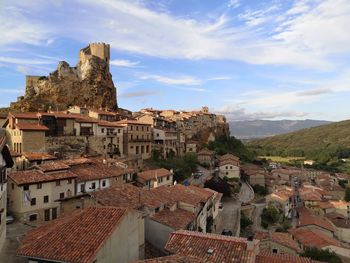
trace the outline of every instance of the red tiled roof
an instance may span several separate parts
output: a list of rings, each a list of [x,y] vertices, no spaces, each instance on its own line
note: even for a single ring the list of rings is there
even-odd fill
[[[122,128],[123,126],[124,125],[119,124],[116,122],[103,121],[99,121],[98,124],[99,126],[108,127],[117,127]]]
[[[108,206],[122,207],[126,207],[134,209],[141,209],[144,205],[151,208],[155,208],[160,207],[165,204],[165,200],[162,200],[155,195],[149,190],[147,190],[128,184],[117,185],[115,184],[108,188],[97,191],[90,193],[100,204]]]
[[[257,231],[259,232],[255,232],[254,238],[260,240],[260,241],[265,240],[271,240],[271,241],[282,245],[289,248],[293,249],[294,251],[298,251],[300,250],[297,242],[293,240],[291,236],[287,233],[279,232],[261,232]]]
[[[52,161],[50,162],[35,166],[38,168],[38,169],[44,172],[59,171],[63,170],[67,170],[71,167],[59,161]]]
[[[262,252],[257,255],[255,263],[282,263],[280,262],[286,263],[315,263],[319,261],[315,261],[309,258],[297,256],[298,255],[282,254],[278,254],[266,252]]]
[[[117,113],[104,110],[98,109],[89,109],[89,111],[97,113],[103,115],[115,116],[118,115]]]
[[[141,260],[134,262],[137,263],[213,263],[210,261],[203,261],[202,259],[194,257],[186,256],[175,255],[171,255],[171,256],[160,257],[156,258]]]
[[[169,226],[175,230],[183,229],[187,229],[188,225],[193,222],[196,218],[195,214],[185,210],[181,209],[177,209],[174,211],[172,211],[168,209],[164,209],[158,212],[157,212],[152,216],[151,217],[153,220],[165,225]]]
[[[186,256],[193,256],[205,260],[213,262],[229,262],[233,263],[244,262],[250,262],[254,257],[253,251],[247,249],[247,240],[243,238],[231,237],[220,235],[197,232],[191,231],[179,230],[171,234],[165,246],[165,250],[171,253]]]
[[[74,178],[76,177],[76,175],[69,171],[57,172],[46,174],[41,171],[37,170],[27,170],[25,171],[19,171],[10,173],[8,176],[11,179],[18,185],[28,184],[32,184],[60,180]]]
[[[304,207],[299,209],[298,210],[299,216],[299,220],[298,225],[299,227],[311,225],[315,225],[330,231],[332,232],[336,231],[335,230],[331,223],[326,220],[323,218],[315,215],[306,208]]]
[[[324,234],[320,231],[308,229],[298,228],[290,228],[292,229],[288,229],[288,232],[301,244],[306,247],[314,247],[321,248],[332,245],[337,246],[341,246],[341,242]]]
[[[121,176],[125,174],[132,173],[134,172],[134,169],[127,168],[125,169],[120,167],[105,165],[107,164],[93,163],[91,164],[86,164],[73,166],[71,167],[71,171],[75,173],[77,176],[77,182],[89,181],[90,180],[108,178]]]
[[[92,207],[86,209],[77,211],[72,214],[62,217],[42,226],[29,231],[26,235],[21,245],[17,251],[17,255],[32,258],[39,258],[45,260],[61,261],[79,263],[91,263],[98,252],[120,223],[122,219],[127,213],[127,209],[107,207]],[[114,250],[119,248],[110,248]]]
[[[144,125],[151,126],[150,124],[138,121],[138,120],[125,119],[123,120],[118,121],[115,123],[122,124],[131,124],[140,125]]]
[[[23,112],[25,113],[18,112],[20,113],[16,112],[10,112],[9,114],[16,118],[21,119],[38,119],[38,114],[40,113],[36,112]]]
[[[87,158],[82,157],[80,158],[68,159],[60,161],[67,165],[72,166],[86,164],[91,164],[92,162],[93,161]]]
[[[153,179],[170,176],[171,174],[172,173],[168,170],[164,168],[159,168],[161,169],[157,169],[140,172],[137,175],[138,177],[144,181],[147,181]]]
[[[55,118],[70,119],[74,119],[77,117],[69,113],[61,112],[41,112],[37,115],[42,116],[54,116]]]
[[[326,216],[336,227],[341,228],[345,228],[350,229],[350,223],[348,219],[344,216],[341,214],[334,212],[326,214]]]
[[[235,156],[231,154],[227,154],[220,156],[219,159],[220,162],[226,160],[234,160],[239,161],[239,157]]]
[[[54,156],[47,153],[28,152],[24,152],[26,153],[23,153],[23,156],[30,161],[48,160],[54,160],[58,158]]]
[[[207,155],[211,156],[215,154],[215,152],[207,149],[203,149],[196,154],[198,155]]]
[[[50,129],[45,126],[40,124],[32,123],[17,123],[16,126],[19,130],[25,130],[42,131],[47,131]]]

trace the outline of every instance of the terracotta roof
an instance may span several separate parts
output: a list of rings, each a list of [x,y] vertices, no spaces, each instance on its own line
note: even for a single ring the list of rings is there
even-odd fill
[[[299,190],[300,195],[302,199],[302,200],[307,201],[320,201],[318,202],[322,201],[322,196],[319,192],[310,190],[309,191],[305,191],[301,190],[300,192]]]
[[[282,263],[280,262],[287,263],[315,263],[320,261],[315,261],[309,258],[297,256],[298,255],[282,254],[278,254],[266,252],[261,252],[257,255],[255,263]]]
[[[59,171],[63,170],[67,170],[71,167],[59,161],[52,161],[50,162],[49,162],[39,165],[36,166],[38,169],[44,172]]]
[[[350,221],[346,217],[341,214],[334,212],[326,214],[327,219],[329,219],[336,227],[341,228],[345,228],[349,229],[350,227]]]
[[[234,160],[239,161],[239,157],[235,156],[231,154],[226,154],[219,157],[220,162],[226,160],[231,159],[229,160]]]
[[[298,228],[291,228],[287,230],[299,243],[306,247],[314,247],[321,248],[332,245],[337,246],[341,246],[341,242],[324,234],[320,231],[308,229]]]
[[[125,174],[132,173],[134,172],[134,169],[126,168],[126,169],[119,167],[114,166],[110,166],[106,164],[94,163],[90,163],[92,164],[85,164],[73,166],[71,167],[71,171],[74,172],[77,176],[77,182],[89,181],[91,180],[108,178],[121,176]]]
[[[30,152],[26,152],[22,154],[24,155],[23,156],[30,161],[34,161],[47,160],[54,160],[58,158],[54,156],[47,153]]]
[[[9,173],[8,177],[12,179],[17,185],[30,184],[40,183],[66,179],[74,178],[77,176],[76,175],[69,171],[57,172],[46,174],[41,171],[37,170],[27,170],[25,171],[20,171]]]
[[[247,249],[247,240],[243,238],[231,237],[220,235],[197,232],[191,231],[179,230],[171,234],[165,246],[165,250],[171,253],[186,256],[192,256],[197,257],[203,260],[207,260],[213,262],[229,262],[233,263],[244,262],[252,262],[254,255],[253,251]],[[259,241],[255,240],[256,244]]]
[[[318,205],[321,209],[334,208],[334,206],[328,201],[324,201],[326,202],[319,202]]]
[[[97,113],[102,115],[115,116],[117,115],[117,113],[104,110],[98,109],[89,109],[89,111]]]
[[[72,114],[63,112],[42,112],[37,115],[42,116],[54,116],[55,118],[70,119],[74,119],[77,117]]]
[[[32,258],[39,258],[45,260],[50,260],[77,263],[85,263],[92,262],[96,255],[107,240],[119,225],[123,218],[127,213],[127,209],[107,207],[93,207],[77,211],[71,214],[52,221],[47,224],[29,231],[26,235],[21,245],[17,251],[17,255]]]
[[[126,207],[134,209],[140,209],[144,206],[148,207],[153,208],[161,207],[166,201],[160,199],[149,190],[147,190],[134,186],[130,184],[125,184],[119,185],[115,184],[108,188],[97,191],[90,193],[100,204],[108,206],[122,207]]]
[[[98,124],[99,126],[108,127],[117,127],[122,128],[123,126],[124,125],[119,124],[116,122],[103,121],[99,121]]]
[[[40,124],[32,123],[17,123],[16,126],[19,130],[26,130],[43,131],[47,131],[50,129],[45,126]]]
[[[140,125],[144,125],[151,126],[150,124],[138,121],[138,120],[125,119],[123,120],[118,121],[115,123],[122,124],[131,124]]]
[[[14,112],[10,112],[9,114],[16,118],[23,119],[38,119],[38,114],[40,113],[36,112],[25,112],[21,113],[20,111],[20,113]]]
[[[198,155],[209,155],[210,156],[215,155],[215,151],[212,151],[207,149],[203,149],[196,154]]]
[[[210,261],[203,261],[202,259],[194,257],[188,256],[173,255],[169,256],[161,257],[156,258],[141,260],[134,262],[137,263],[213,263]]]
[[[260,241],[265,240],[271,240],[271,241],[282,245],[289,248],[293,249],[293,250],[298,252],[300,249],[297,242],[293,240],[293,239],[288,233],[278,232],[258,232],[260,231],[256,232],[255,231],[254,238],[260,240]]]
[[[84,164],[91,164],[92,162],[93,161],[87,158],[81,157],[80,158],[68,159],[60,161],[67,165],[72,166]]]
[[[166,177],[171,175],[171,172],[168,170],[164,168],[159,168],[161,169],[157,169],[140,172],[137,174],[138,178],[143,179],[141,180],[146,181],[162,177]]]
[[[294,192],[292,188],[287,187],[283,187],[283,188],[278,189],[269,196],[274,197],[284,201],[286,201],[294,195]]]
[[[185,210],[181,209],[177,209],[174,211],[172,211],[168,209],[164,209],[158,212],[157,212],[152,216],[151,217],[153,220],[165,225],[169,226],[175,230],[183,229],[187,229],[188,225],[193,222],[196,218],[195,214]]]
[[[299,218],[298,227],[306,226],[311,225],[315,225],[330,231],[332,232],[336,231],[335,230],[331,223],[329,222],[325,219],[321,217],[315,215],[306,208],[304,207],[299,209],[298,208]]]
[[[161,200],[164,200],[164,203],[173,204],[180,202],[196,206],[200,205],[201,203],[205,203],[208,199],[214,195],[214,193],[202,188],[194,186],[185,186],[179,184],[175,185],[167,186],[162,186],[155,188],[151,189],[150,191],[157,195]]]

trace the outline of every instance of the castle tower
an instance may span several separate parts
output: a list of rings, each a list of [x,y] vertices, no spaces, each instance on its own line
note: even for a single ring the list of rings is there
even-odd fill
[[[100,57],[98,58],[103,59],[109,66],[110,58],[110,46],[109,44],[101,43],[90,43],[88,46],[80,50],[79,55],[79,61],[83,63],[88,59],[92,57],[93,56]]]

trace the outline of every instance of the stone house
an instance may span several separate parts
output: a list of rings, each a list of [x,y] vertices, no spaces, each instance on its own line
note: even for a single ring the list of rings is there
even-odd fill
[[[331,222],[335,230],[335,236],[340,240],[344,242],[348,242],[350,239],[350,225],[349,218],[344,216],[341,214],[334,212],[326,214],[326,216],[327,220]]]
[[[50,154],[46,153],[38,152],[40,153],[32,152],[24,152],[26,153],[19,154],[14,157],[14,165],[13,170],[24,170],[28,169],[33,166],[43,164],[57,159],[58,158]]]
[[[6,137],[4,136],[0,136],[0,250],[1,250],[5,241],[6,237],[6,225],[7,203],[7,173],[9,169],[14,165],[13,161],[11,157],[10,151],[7,145],[6,144]]]
[[[197,153],[197,157],[199,162],[210,166],[213,166],[214,162],[215,154],[215,152],[207,149],[203,149]]]
[[[266,202],[267,206],[271,205],[276,208],[283,212],[283,216],[291,218],[294,206],[294,191],[292,188],[284,186],[285,187],[280,187],[278,188],[272,193],[266,196]]]
[[[136,181],[143,187],[148,189],[155,188],[161,186],[168,185],[172,185],[173,183],[173,172],[163,168],[158,169],[150,170],[149,170],[137,173]]]
[[[139,157],[143,159],[147,159],[151,158],[153,138],[152,129],[151,125],[137,121],[133,120],[122,120],[115,123],[122,125],[124,129],[123,134],[123,148],[126,155],[130,157],[135,156]]]
[[[265,187],[265,181],[267,176],[267,172],[262,168],[258,166],[245,164],[246,165],[242,165],[241,168],[245,175],[247,175],[249,184],[253,186],[255,185],[259,185]]]
[[[67,167],[65,167],[60,170],[56,167],[57,170],[53,171],[32,170],[11,172],[8,177],[8,198],[9,210],[16,218],[22,222],[37,221],[48,221],[57,218],[59,214],[59,203],[55,201],[66,196],[71,196],[75,194],[75,181],[76,175],[69,171]]]
[[[144,258],[144,221],[138,212],[125,209],[126,208],[102,207],[92,207],[85,209],[76,211],[70,214],[67,214],[43,226],[30,230],[23,239],[19,248],[17,251],[17,255],[28,259],[30,263],[49,262],[84,262],[91,263],[96,262],[107,263],[114,262],[127,263]]]
[[[277,232],[259,232],[259,231],[254,233],[254,238],[260,241],[259,245],[260,251],[267,251],[272,253],[281,254],[289,254],[296,255],[301,252],[301,250],[299,244],[294,240],[293,239],[289,233]]]
[[[231,154],[227,154],[222,156],[219,158],[219,174],[221,178],[228,177],[226,178],[232,179],[239,180],[240,176],[240,163],[239,158]]]

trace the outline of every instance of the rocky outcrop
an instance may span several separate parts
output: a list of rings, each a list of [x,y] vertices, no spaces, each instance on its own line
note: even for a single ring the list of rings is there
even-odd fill
[[[94,55],[90,55],[79,61],[76,67],[71,67],[66,61],[61,61],[55,71],[46,76],[39,77],[37,76],[27,76],[26,81],[26,88],[25,95],[19,98],[17,102],[11,103],[11,110],[29,111],[46,110],[50,108],[55,109],[65,109],[69,106],[74,105],[85,106],[95,108],[102,108],[117,109],[116,89],[110,73],[108,60]]]

